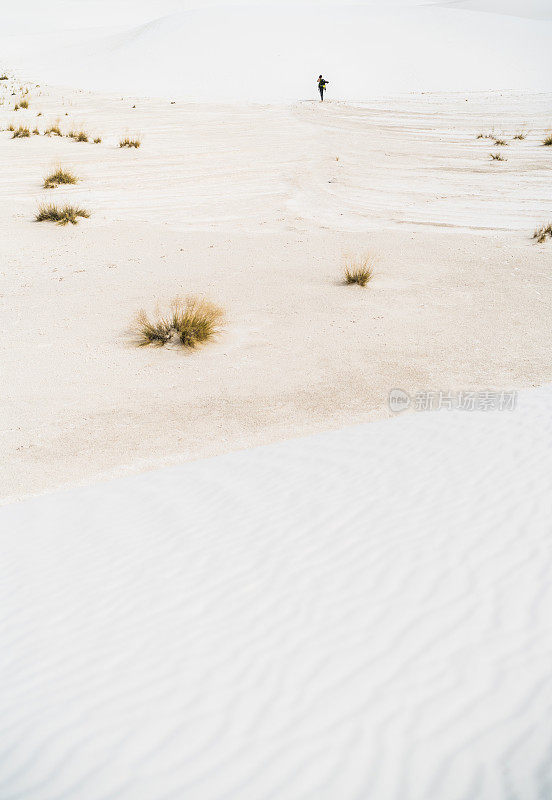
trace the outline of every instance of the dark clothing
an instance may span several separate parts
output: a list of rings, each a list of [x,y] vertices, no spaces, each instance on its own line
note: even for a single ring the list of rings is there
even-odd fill
[[[321,100],[322,102],[324,98],[324,91],[326,90],[326,86],[328,82],[325,79],[321,78],[318,81],[318,86],[320,94]]]

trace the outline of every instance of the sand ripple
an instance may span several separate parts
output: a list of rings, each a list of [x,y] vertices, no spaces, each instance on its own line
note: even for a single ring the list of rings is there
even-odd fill
[[[2,508],[1,644],[0,791],[1,800],[256,800],[387,799],[406,800],[541,800],[552,796],[551,736],[552,590],[550,582],[551,392],[547,390],[526,395],[517,413],[419,415],[234,454]]]

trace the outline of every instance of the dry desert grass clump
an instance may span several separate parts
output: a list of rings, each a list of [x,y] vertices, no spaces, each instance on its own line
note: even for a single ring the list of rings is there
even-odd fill
[[[492,153],[490,156],[492,160],[497,161],[506,161],[507,159],[499,153]]]
[[[94,144],[98,144],[102,142],[102,141],[101,137],[95,137],[93,141]]]
[[[19,102],[19,107],[23,109],[28,109],[29,105],[29,102],[25,99],[21,99]]]
[[[344,284],[351,285],[355,284],[364,287],[374,276],[374,260],[372,256],[368,256],[361,259],[352,261],[346,264],[344,272]]]
[[[36,216],[36,221],[40,222],[45,221],[52,221],[64,226],[69,223],[76,225],[79,217],[86,218],[90,218],[90,212],[81,208],[69,205],[59,207],[53,204],[45,204],[40,206]]]
[[[120,140],[119,145],[120,149],[125,147],[130,148],[139,148],[141,145],[141,140],[137,138],[132,139],[128,137],[128,136]]]
[[[552,238],[552,223],[542,226],[536,229],[533,235],[533,238],[536,239],[537,243],[544,243],[547,238]]]
[[[509,143],[505,140],[501,138],[497,138],[494,143],[495,143],[496,146],[507,146],[508,144]]]
[[[552,146],[552,132],[551,134],[547,134],[544,140],[543,141],[543,145],[546,146]]]
[[[67,135],[68,138],[72,138],[74,141],[81,142],[88,142],[89,140],[88,134],[82,130],[80,131],[70,131]]]
[[[78,179],[73,173],[68,170],[66,170],[59,166],[49,175],[44,179],[43,188],[54,188],[62,184],[76,184]]]
[[[522,141],[526,139],[527,135],[527,133],[523,131],[516,133],[512,139]]]
[[[54,123],[56,124],[52,125],[45,129],[44,134],[45,136],[49,136],[53,135],[61,137],[62,133],[58,123]]]
[[[19,126],[17,129],[13,130],[13,134],[12,138],[25,138],[30,137],[31,134],[29,128],[25,126]]]
[[[36,127],[35,127],[32,132],[33,135],[40,135],[40,132],[38,128]]]
[[[9,80],[9,78],[6,74],[2,74],[4,75],[0,76],[0,81],[5,81]]]
[[[224,310],[206,299],[191,296],[184,299],[176,299],[172,304],[171,309],[168,315],[158,315],[154,320],[150,319],[145,311],[141,309],[136,318],[136,328],[138,336],[138,346],[144,346],[153,345],[162,346],[170,342],[179,343],[185,347],[190,348],[213,339],[220,331],[224,320]]]

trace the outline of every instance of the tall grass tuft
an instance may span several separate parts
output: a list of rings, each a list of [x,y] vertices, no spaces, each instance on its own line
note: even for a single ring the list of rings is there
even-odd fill
[[[55,222],[61,225],[65,225],[69,223],[76,225],[79,217],[85,218],[89,218],[91,214],[87,210],[69,205],[58,207],[53,204],[44,204],[39,207],[35,220],[39,222],[46,221],[50,221]]]
[[[76,184],[78,180],[76,176],[72,172],[65,170],[60,166],[56,168],[57,169],[44,179],[43,188],[54,188],[62,184]]]
[[[19,126],[18,128],[13,131],[13,135],[12,138],[26,138],[31,136],[30,131],[28,127],[24,126]]]
[[[88,142],[89,140],[88,134],[84,131],[70,131],[67,135],[67,137],[72,139],[78,142]]]
[[[360,260],[355,260],[345,265],[344,276],[344,282],[348,285],[356,284],[364,288],[368,282],[371,281],[374,275],[374,259],[370,255]]]
[[[543,141],[543,145],[546,146],[552,146],[552,134],[547,134],[547,135]]]
[[[495,161],[506,161],[507,159],[499,153],[493,153],[491,154],[490,155],[491,159]]]
[[[119,141],[119,147],[122,148],[126,147],[131,148],[139,148],[141,145],[141,140],[137,138],[131,140],[128,136],[124,138]]]
[[[44,134],[45,136],[49,136],[53,135],[61,137],[62,133],[58,123],[56,123],[52,125],[45,129]]]
[[[144,346],[152,345],[161,346],[169,342],[176,342],[187,348],[193,348],[214,338],[221,330],[224,320],[224,310],[203,298],[193,297],[175,300],[168,315],[158,315],[156,319],[151,320],[145,311],[141,309],[136,318],[136,328],[138,336],[138,346]]]
[[[548,224],[540,227],[535,230],[533,237],[538,243],[544,243],[547,238],[552,238],[552,223]]]

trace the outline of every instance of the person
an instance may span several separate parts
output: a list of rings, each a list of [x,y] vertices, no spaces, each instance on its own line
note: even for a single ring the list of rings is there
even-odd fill
[[[321,100],[322,103],[324,99],[324,92],[328,83],[329,82],[325,80],[321,74],[318,79],[318,86],[320,94]]]

